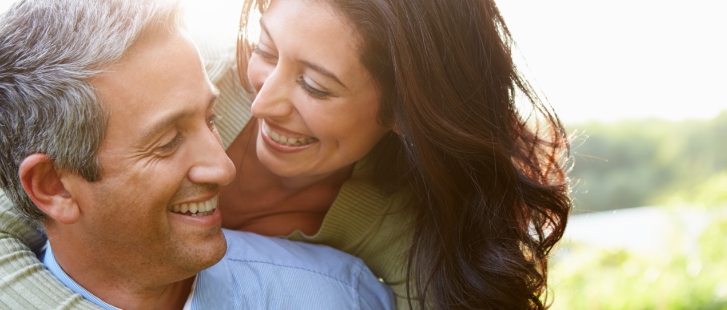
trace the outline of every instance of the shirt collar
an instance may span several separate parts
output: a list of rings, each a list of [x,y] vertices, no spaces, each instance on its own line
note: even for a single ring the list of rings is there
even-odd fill
[[[67,275],[58,263],[55,258],[49,241],[47,241],[42,254],[41,253],[43,263],[49,271],[67,287],[84,298],[107,310],[122,310],[105,302],[86,290]],[[199,281],[199,277],[198,275],[193,284],[192,290],[186,303],[185,302],[184,310],[190,309],[203,309],[198,306],[194,306],[197,293],[197,281]],[[210,300],[220,300],[233,295],[222,295],[230,293],[217,288],[214,289],[220,291],[220,293],[212,294],[206,292],[205,296],[209,295]],[[214,309],[232,309],[230,308],[222,308],[214,307]],[[213,274],[215,278],[220,278],[220,275]]]
[[[120,310],[120,309],[108,304],[89,292],[77,283],[66,274],[58,263],[55,258],[49,241],[47,241],[44,254],[41,254],[43,263],[49,271],[67,287],[84,298],[105,309],[110,310]]]
[[[192,302],[192,309],[234,309],[233,298],[235,296],[232,291],[233,285],[232,275],[229,269],[227,255],[222,260],[213,266],[200,272],[197,276],[196,285]]]

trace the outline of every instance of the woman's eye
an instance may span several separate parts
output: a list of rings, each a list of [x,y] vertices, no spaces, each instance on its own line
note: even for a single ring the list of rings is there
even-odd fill
[[[258,46],[257,45],[253,51],[253,53],[254,53],[260,56],[265,59],[270,60],[277,60],[277,56],[274,55],[270,53],[264,51]]]
[[[299,77],[297,81],[304,90],[312,97],[318,99],[327,99],[331,94],[328,92],[321,90],[315,88],[308,84],[303,78],[304,77]]]
[[[166,144],[159,147],[160,152],[163,154],[167,154],[173,151],[178,147],[182,140],[182,136],[181,133],[177,133],[173,140]]]

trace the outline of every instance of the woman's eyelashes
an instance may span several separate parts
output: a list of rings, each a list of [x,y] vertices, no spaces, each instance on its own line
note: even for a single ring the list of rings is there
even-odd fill
[[[254,48],[253,53],[254,53],[267,60],[272,61],[277,61],[277,56],[267,52],[261,49],[259,45]]]
[[[329,92],[317,89],[312,86],[306,82],[304,78],[302,76],[297,79],[298,84],[312,97],[318,99],[326,99],[331,95]]]
[[[331,96],[331,93],[324,90],[317,89],[306,82],[302,76],[297,79],[297,83],[312,97],[318,99],[326,99]],[[278,56],[272,54],[261,49],[259,45],[252,51],[256,54],[270,62],[277,62]]]

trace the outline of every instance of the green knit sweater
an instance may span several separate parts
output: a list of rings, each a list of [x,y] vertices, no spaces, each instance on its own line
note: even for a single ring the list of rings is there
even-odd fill
[[[404,281],[406,256],[411,234],[407,227],[411,217],[403,212],[394,212],[403,201],[400,195],[385,195],[377,188],[364,180],[367,170],[359,163],[355,168],[352,177],[345,182],[324,220],[320,230],[315,236],[309,236],[297,231],[286,237],[292,240],[328,245],[363,259],[372,271],[394,291],[399,309],[407,309],[406,290]],[[34,254],[46,242],[43,234],[13,208],[7,197],[0,190],[0,309],[99,309],[94,305],[64,286],[48,272]],[[250,109],[251,95],[245,92],[238,79],[234,59],[234,46],[210,42],[199,45],[210,79],[221,91],[215,110],[222,118],[217,125],[226,149],[252,117]]]

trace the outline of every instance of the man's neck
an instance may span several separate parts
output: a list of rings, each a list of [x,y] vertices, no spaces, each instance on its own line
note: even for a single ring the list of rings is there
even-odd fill
[[[187,279],[167,285],[160,291],[157,290],[153,291],[119,294],[112,292],[108,297],[109,303],[114,305],[119,304],[118,308],[125,309],[183,309],[185,303],[189,296],[195,277],[192,277]],[[109,301],[113,298],[114,302]]]
[[[107,273],[94,272],[98,269],[92,267],[79,269],[82,264],[78,264],[79,260],[67,257],[68,251],[57,251],[49,246],[44,255],[44,262],[50,271],[67,286],[87,299],[98,304],[103,307],[110,306],[123,309],[182,309],[189,296],[195,277],[193,276],[183,280],[163,285],[151,286],[143,285],[134,279],[127,279],[111,276]],[[54,262],[58,265],[55,269],[48,265]],[[67,276],[66,280],[61,278]],[[98,300],[93,300],[94,296]],[[109,304],[104,305],[99,303]]]

